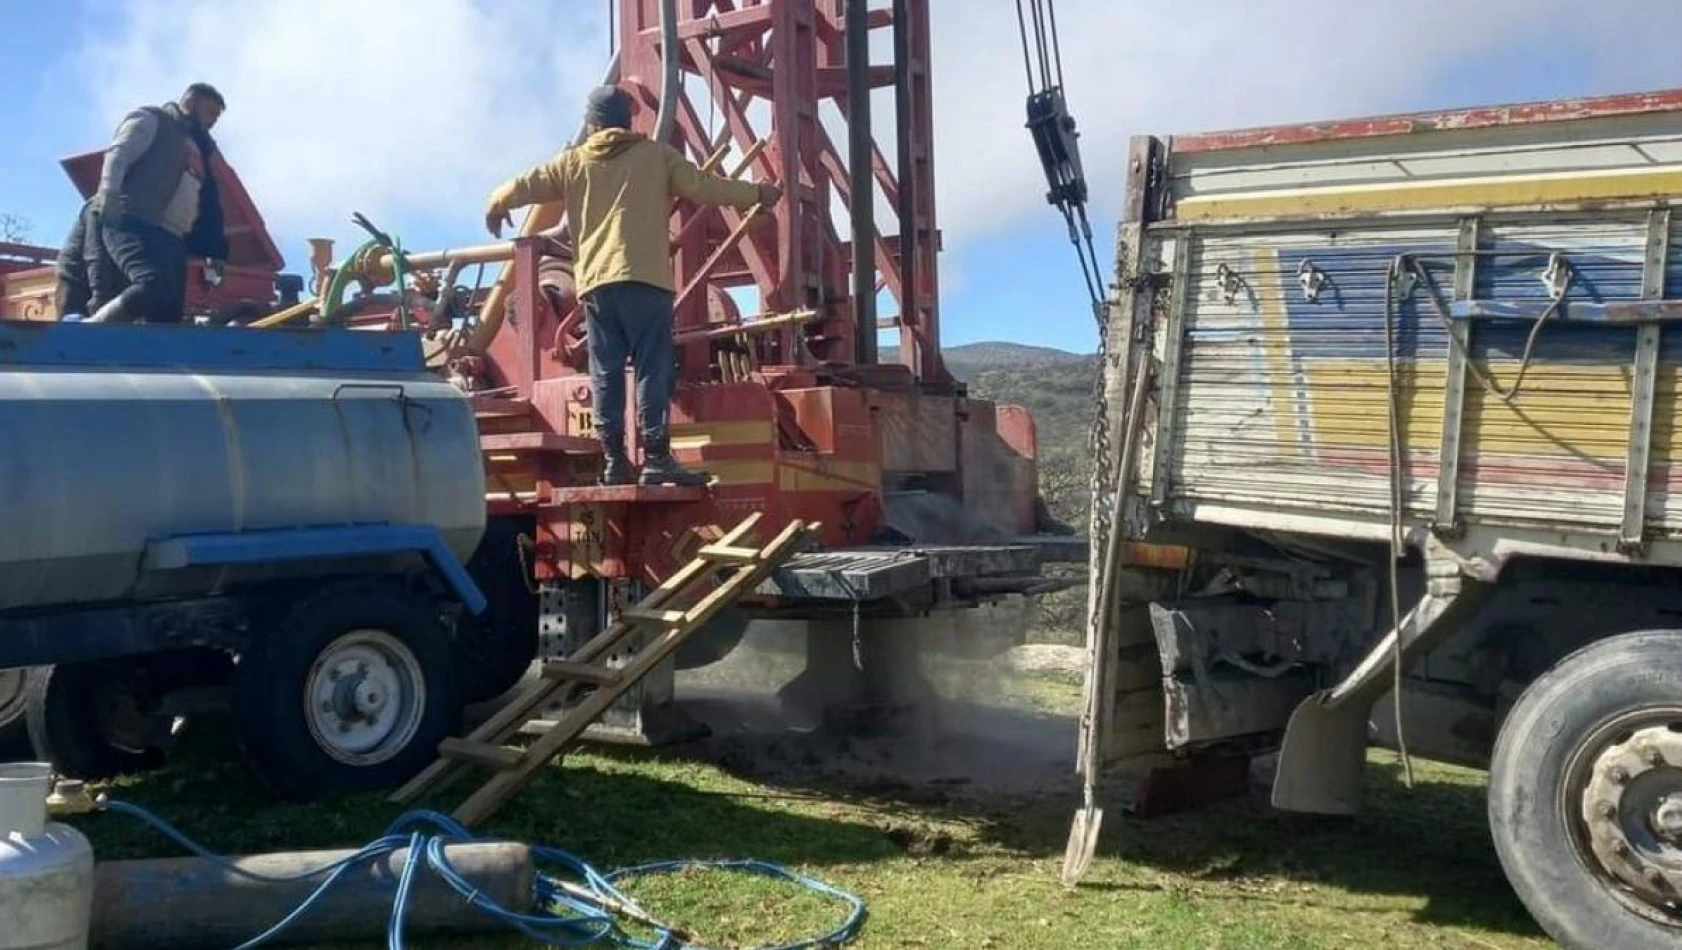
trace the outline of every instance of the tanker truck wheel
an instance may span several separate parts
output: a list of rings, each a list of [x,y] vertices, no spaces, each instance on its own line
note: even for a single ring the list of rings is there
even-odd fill
[[[479,703],[501,697],[522,680],[539,652],[540,611],[536,583],[523,547],[529,540],[531,517],[495,516],[488,519],[485,535],[466,568],[489,600],[488,609],[481,618],[466,617],[461,624],[457,648],[466,702]]]
[[[1498,736],[1490,768],[1489,818],[1495,846],[1509,881],[1532,915],[1555,940],[1571,950],[1641,950],[1682,944],[1682,656],[1682,630],[1628,634],[1601,640],[1567,657],[1531,684],[1513,707]]]
[[[11,668],[0,670],[0,762],[20,761],[34,757],[29,739],[25,714],[28,668]]]
[[[458,732],[464,707],[451,638],[428,602],[383,583],[351,582],[302,600],[240,657],[235,678],[234,717],[236,735],[250,767],[271,791],[283,798],[302,802],[332,794],[368,791],[398,786],[435,760],[440,741]]]
[[[158,722],[152,711],[154,695],[144,681],[144,665],[130,661],[72,663],[33,668],[27,675],[24,697],[26,728],[36,758],[51,763],[60,775],[90,781],[155,770],[166,762]]]

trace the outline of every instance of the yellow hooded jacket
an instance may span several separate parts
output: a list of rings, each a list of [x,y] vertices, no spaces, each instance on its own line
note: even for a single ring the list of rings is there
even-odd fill
[[[591,134],[583,143],[500,185],[491,195],[490,210],[506,212],[530,204],[564,203],[576,249],[575,278],[578,295],[602,285],[633,280],[676,292],[668,229],[674,195],[701,204],[750,208],[759,201],[759,187],[706,173],[684,158],[676,149],[623,129],[604,129]]]

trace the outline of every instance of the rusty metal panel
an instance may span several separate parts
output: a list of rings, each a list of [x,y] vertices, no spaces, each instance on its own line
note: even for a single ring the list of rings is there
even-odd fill
[[[1453,251],[1456,237],[1451,225],[1403,230],[1287,231],[1254,235],[1204,235],[1190,252],[1183,364],[1171,427],[1170,500],[1255,506],[1265,510],[1288,508],[1380,518],[1388,511],[1387,373],[1384,357],[1384,278],[1391,259],[1404,251]],[[1407,434],[1410,445],[1435,455],[1442,412],[1441,396],[1446,337],[1441,325],[1412,319],[1401,349],[1416,372],[1430,375],[1412,396]],[[1426,471],[1415,466],[1407,493],[1412,503],[1434,510],[1435,487]],[[1307,298],[1298,274],[1311,270],[1323,280],[1313,301]]]
[[[1425,525],[1436,519],[1443,436],[1455,289],[1456,222],[1404,227],[1368,217],[1328,226],[1198,234],[1188,261],[1182,368],[1174,387],[1166,508],[1183,513],[1207,506],[1322,517],[1380,525],[1390,517],[1389,371],[1385,328],[1387,271],[1399,255],[1417,255],[1427,275],[1397,282],[1392,320],[1407,519]],[[1457,514],[1466,524],[1568,531],[1617,542],[1623,525],[1637,328],[1549,320],[1530,343],[1534,320],[1477,320],[1471,333],[1460,447]],[[1642,299],[1649,242],[1646,213],[1605,211],[1571,215],[1499,215],[1486,220],[1471,298],[1540,314],[1558,290],[1549,273],[1568,275],[1563,309]],[[1667,333],[1661,343],[1652,413],[1652,459],[1646,503],[1650,531],[1670,538],[1682,533],[1682,495],[1672,488],[1681,383],[1682,341]],[[1667,268],[1682,271],[1674,252]]]
[[[1434,132],[1498,128],[1624,116],[1682,112],[1682,88],[1596,97],[1568,98],[1527,103],[1361,118],[1328,122],[1258,128],[1176,137],[1172,142],[1177,151],[1188,153],[1318,143],[1335,140],[1412,135]]]
[[[1571,207],[1593,202],[1666,198],[1682,191],[1682,112],[1673,110],[1583,113],[1549,121],[1483,125],[1465,129],[1443,124],[1367,134],[1272,138],[1265,135],[1229,137],[1223,147],[1199,149],[1197,140],[1176,140],[1168,174],[1176,221],[1198,223],[1288,218],[1317,219],[1383,214],[1474,211],[1499,206]]]
[[[915,393],[882,393],[873,395],[883,470],[895,472],[949,473],[957,471],[959,466],[959,438],[957,413],[953,398]]]

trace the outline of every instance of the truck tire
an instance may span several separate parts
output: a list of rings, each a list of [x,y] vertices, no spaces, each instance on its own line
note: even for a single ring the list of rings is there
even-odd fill
[[[436,759],[439,742],[459,730],[464,705],[451,637],[427,602],[381,582],[349,582],[302,600],[278,623],[265,631],[239,659],[235,676],[233,715],[237,739],[253,772],[277,797],[306,802],[328,795],[389,788],[405,781]]]
[[[27,730],[25,697],[29,671],[26,667],[0,670],[0,762],[21,761],[32,757],[33,753]]]
[[[35,757],[50,764],[63,776],[90,781],[155,770],[163,765],[166,757],[163,748],[142,740],[123,740],[114,734],[111,715],[114,705],[127,701],[144,704],[140,685],[129,680],[135,666],[92,662],[32,668],[28,675],[24,695],[26,729]]]
[[[459,628],[457,648],[461,663],[464,695],[468,703],[481,703],[501,696],[521,680],[539,653],[539,600],[529,566],[521,556],[520,545],[526,537],[520,518],[500,516],[488,519],[485,535],[466,568],[485,594],[489,603],[482,617],[465,617]]]
[[[1682,943],[1682,917],[1669,906],[1682,883],[1660,863],[1682,861],[1682,630],[1621,635],[1599,641],[1565,658],[1533,682],[1518,699],[1502,727],[1492,757],[1488,795],[1489,820],[1495,847],[1510,884],[1533,916],[1554,939],[1571,950],[1643,950]]]

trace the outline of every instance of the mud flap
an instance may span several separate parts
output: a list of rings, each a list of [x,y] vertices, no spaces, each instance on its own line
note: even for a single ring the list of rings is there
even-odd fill
[[[1271,803],[1279,810],[1331,814],[1351,814],[1359,810],[1370,712],[1375,702],[1392,688],[1398,652],[1403,670],[1447,639],[1461,623],[1481,609],[1495,585],[1463,576],[1459,560],[1433,543],[1427,545],[1427,592],[1388,634],[1372,647],[1353,671],[1335,686],[1300,702],[1289,720],[1273,785]]]
[[[1317,695],[1300,703],[1290,717],[1280,754],[1271,796],[1273,807],[1283,810],[1323,814],[1353,814],[1359,810],[1367,740],[1367,718],[1364,709],[1327,707]]]

